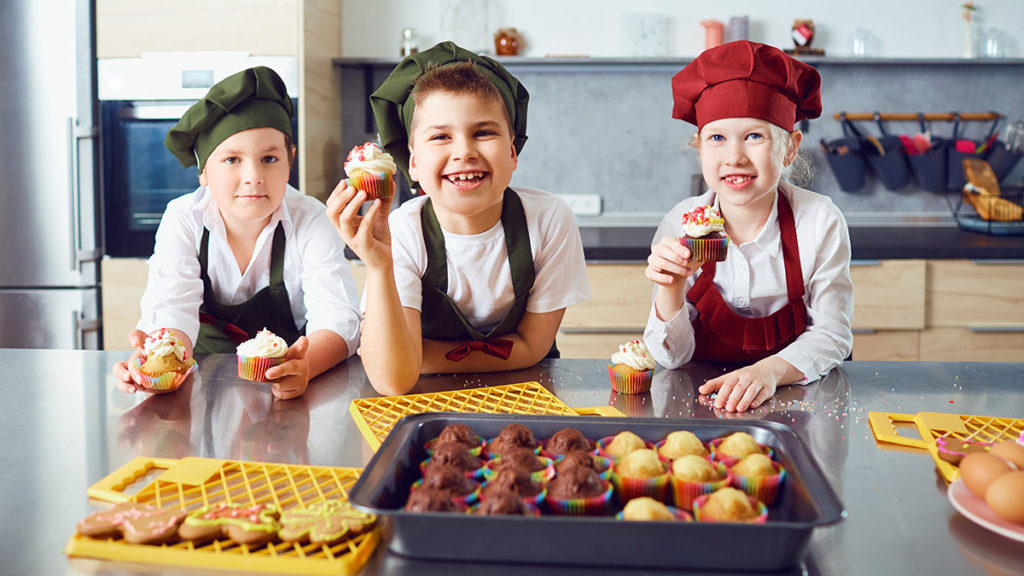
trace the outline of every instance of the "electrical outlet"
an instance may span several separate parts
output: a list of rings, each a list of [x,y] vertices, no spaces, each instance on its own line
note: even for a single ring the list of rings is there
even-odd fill
[[[602,210],[602,196],[595,194],[559,194],[558,197],[569,205],[574,214],[592,216],[600,215]]]

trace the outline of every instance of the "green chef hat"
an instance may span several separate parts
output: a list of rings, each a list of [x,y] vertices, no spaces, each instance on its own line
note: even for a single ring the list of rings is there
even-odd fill
[[[451,42],[442,42],[428,50],[411,55],[401,61],[382,84],[369,98],[378,128],[381,144],[385,151],[391,154],[409,182],[414,182],[409,176],[409,156],[408,141],[415,103],[412,93],[415,83],[429,68],[457,62],[471,62],[490,79],[500,93],[511,119],[514,132],[514,144],[517,154],[521,151],[527,139],[526,126],[529,95],[525,87],[497,61],[464,49]]]
[[[225,78],[210,88],[206,96],[187,110],[180,120],[167,134],[163,143],[179,160],[183,168],[195,165],[202,171],[209,156],[218,145],[233,134],[249,129],[265,127],[276,128],[291,138],[292,103],[283,80],[270,68],[260,66],[245,70]]]

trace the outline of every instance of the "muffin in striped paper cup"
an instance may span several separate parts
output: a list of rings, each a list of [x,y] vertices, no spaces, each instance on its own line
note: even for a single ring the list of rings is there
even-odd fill
[[[724,487],[712,493],[701,496],[694,500],[693,507],[694,517],[699,522],[733,522],[738,523],[761,524],[766,522],[768,515],[767,507],[761,502],[738,489],[730,487]]]
[[[777,462],[773,461],[763,454],[755,453],[747,456],[729,469],[732,479],[732,485],[769,506],[775,502],[782,484],[786,476],[786,470]]]
[[[536,480],[532,475],[521,469],[503,468],[487,480],[482,487],[480,498],[484,500],[504,492],[511,492],[523,499],[526,503],[535,508],[539,508],[546,497],[546,488],[544,484]]]
[[[660,457],[667,462],[671,462],[686,455],[697,455],[703,457],[710,457],[710,451],[707,446],[693,433],[685,430],[677,430],[668,434],[665,439],[655,443],[654,447]]]
[[[625,430],[615,435],[602,438],[597,441],[597,455],[616,461],[633,451],[645,448],[652,448],[653,444],[641,438],[629,430]]]
[[[560,470],[566,469],[576,466],[584,466],[594,469],[603,480],[610,480],[613,467],[613,462],[608,458],[589,452],[585,452],[578,450],[574,450],[561,455],[555,462],[554,466],[556,477]]]
[[[617,498],[620,503],[625,503],[634,498],[643,497],[649,497],[663,502],[667,499],[670,476],[666,466],[652,449],[645,448],[631,452],[615,463],[611,479],[614,486]]]
[[[367,200],[384,199],[390,198],[394,195],[395,185],[393,176],[397,168],[392,156],[373,143],[367,142],[362,145],[354,147],[347,156],[344,167],[347,176],[346,182],[358,190],[364,191],[367,195]]]
[[[615,515],[616,520],[637,521],[672,521],[692,522],[692,517],[687,511],[672,507],[649,497],[642,497],[633,499],[626,503],[622,510]]]
[[[136,355],[129,364],[129,370],[135,381],[151,391],[161,392],[176,389],[198,367],[194,358],[185,359],[185,348],[170,329],[162,328],[147,337],[144,342],[143,353],[146,362]]]
[[[553,460],[544,456],[540,456],[527,447],[507,450],[502,456],[498,456],[486,462],[483,469],[483,477],[487,479],[493,478],[503,469],[521,470],[527,473],[538,482],[546,482],[554,478],[555,470]]]
[[[656,363],[643,342],[639,340],[633,340],[620,346],[616,352],[611,355],[611,362],[607,367],[611,387],[616,393],[631,394],[642,394],[650,390],[654,370]]]
[[[725,437],[714,439],[709,443],[714,460],[723,462],[727,467],[731,467],[750,454],[761,453],[771,458],[774,450],[769,446],[760,444],[749,434],[745,432],[737,432]]]
[[[692,454],[677,459],[672,462],[670,481],[670,488],[672,500],[676,507],[686,510],[692,510],[694,500],[702,495],[709,494],[721,488],[728,486],[732,481],[732,475],[722,462],[713,462],[704,457]]]
[[[464,510],[477,501],[481,490],[481,484],[467,477],[456,467],[444,465],[434,465],[426,469],[422,478],[414,483],[411,489],[415,490],[422,487],[447,491],[455,505]]]
[[[589,516],[601,516],[608,515],[612,509],[613,486],[610,482],[601,478],[593,469],[583,466],[565,468],[548,484],[545,505],[550,512],[558,515]]]
[[[263,329],[253,338],[239,344],[236,350],[238,369],[238,376],[243,379],[259,382],[273,382],[265,374],[268,369],[281,364],[285,362],[285,357],[288,347],[285,341],[267,329]]]
[[[448,443],[461,443],[468,446],[472,455],[476,456],[480,456],[484,444],[484,440],[481,436],[477,435],[467,426],[463,424],[452,424],[446,426],[437,437],[429,440],[424,447],[430,456],[435,446]]]

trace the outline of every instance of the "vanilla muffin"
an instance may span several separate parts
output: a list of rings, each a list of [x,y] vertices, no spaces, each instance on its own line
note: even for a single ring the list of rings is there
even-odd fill
[[[187,372],[190,366],[185,360],[185,349],[183,345],[175,336],[171,330],[162,328],[145,339],[143,353],[147,359],[141,366],[141,371],[148,376],[158,376],[170,372],[175,372],[181,374]]]
[[[762,513],[751,501],[747,494],[740,490],[730,487],[724,487],[698,501],[705,500],[696,506],[696,513],[698,521],[725,522],[751,522],[756,520]]]
[[[672,474],[676,478],[687,482],[702,483],[719,481],[723,478],[716,469],[714,465],[705,458],[691,454],[673,460],[671,467]]]
[[[778,473],[771,459],[762,453],[753,453],[746,456],[730,469],[734,474],[747,477],[764,477],[773,476]]]
[[[615,472],[623,477],[644,479],[653,478],[665,473],[665,464],[661,461],[652,449],[642,448],[631,452],[618,461],[615,467]]]
[[[753,453],[763,453],[762,448],[750,434],[743,432],[736,432],[723,439],[717,448],[717,452],[732,458],[741,459]]]
[[[638,497],[630,500],[624,507],[622,513],[623,519],[629,521],[676,521],[677,517],[670,511],[666,505],[650,497]]]
[[[604,451],[611,457],[616,459],[621,458],[636,450],[646,448],[646,442],[634,433],[629,431],[623,431],[618,434],[609,442],[604,447]]]
[[[674,460],[686,455],[691,455],[704,456],[708,455],[708,450],[698,437],[691,432],[683,430],[671,432],[658,449],[658,453],[662,456],[670,460]]]

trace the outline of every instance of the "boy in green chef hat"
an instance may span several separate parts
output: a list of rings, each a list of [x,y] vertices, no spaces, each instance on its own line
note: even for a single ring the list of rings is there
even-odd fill
[[[188,359],[195,352],[236,352],[236,346],[266,328],[288,343],[285,362],[265,371],[276,397],[286,399],[302,395],[311,379],[350,356],[358,347],[360,315],[355,304],[355,288],[342,243],[324,213],[323,203],[287,185],[295,153],[291,130],[292,104],[282,79],[270,68],[254,67],[228,77],[214,85],[204,98],[187,110],[165,139],[165,145],[185,167],[199,165],[199,189],[169,202],[158,229],[154,252],[150,259],[148,283],[141,302],[142,317],[128,339],[136,350],[131,361],[144,357],[143,341],[167,328],[181,341]],[[112,367],[120,390],[155,392],[133,377],[125,361]]]
[[[342,237],[366,265],[365,307],[360,355],[371,384],[382,394],[407,394],[421,373],[465,373],[521,369],[557,353],[554,342],[565,308],[590,297],[580,234],[569,206],[549,193],[525,188],[508,188],[526,137],[527,90],[497,62],[446,42],[404,59],[370,98],[384,149],[394,157],[410,182],[426,193],[403,204],[388,216],[391,200],[376,199],[362,217],[357,213],[368,195],[342,181],[328,200],[328,215]]]

